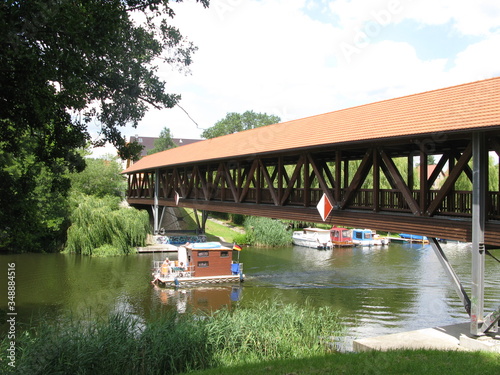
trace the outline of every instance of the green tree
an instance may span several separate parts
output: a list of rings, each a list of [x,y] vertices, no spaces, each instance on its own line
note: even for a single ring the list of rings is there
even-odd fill
[[[498,174],[499,166],[496,162],[493,156],[489,155],[488,166],[488,187],[490,191],[498,191],[499,187],[499,172]],[[454,189],[461,191],[472,191],[472,182],[466,174],[462,172],[455,183]],[[473,164],[473,160],[470,160],[468,164],[472,170]]]
[[[67,170],[67,164],[61,159],[57,159],[49,166],[38,161],[34,151],[37,146],[35,142],[21,132],[19,136],[22,143],[20,149],[17,153],[0,152],[0,251],[12,250],[20,252],[29,251],[56,251],[62,248],[65,238],[65,232],[68,225],[69,209],[67,198],[67,192],[70,185],[69,181],[64,175]]]
[[[162,61],[187,71],[196,48],[182,37],[178,29],[170,25],[170,19],[175,15],[167,0],[37,0],[23,1],[5,0],[0,7],[0,106],[0,248],[17,250],[47,247],[52,243],[64,241],[61,236],[68,214],[61,211],[66,202],[69,181],[66,176],[67,172],[81,171],[85,164],[78,150],[86,145],[90,137],[88,124],[99,123],[101,136],[94,146],[110,142],[117,147],[123,159],[133,158],[142,150],[138,143],[127,144],[119,128],[126,125],[136,126],[149,106],[160,108],[173,107],[181,96],[165,92],[165,83],[157,76],[155,62]],[[207,7],[210,0],[196,0]],[[52,208],[51,219],[45,216]],[[136,21],[143,15],[144,22]],[[41,205],[44,199],[49,205]]]
[[[124,177],[120,174],[123,169],[115,157],[109,156],[101,158],[86,158],[86,168],[81,172],[69,174],[71,182],[71,189],[73,193],[80,193],[88,195],[92,195],[101,198],[108,195],[124,198],[126,186],[126,182]]]
[[[247,111],[242,114],[236,113],[234,112],[228,113],[224,119],[220,120],[213,126],[205,130],[201,135],[204,138],[209,139],[246,130],[252,129],[263,126],[278,123],[281,121],[280,117],[263,113],[256,113],[252,111]]]
[[[166,127],[164,127],[160,134],[159,138],[154,141],[154,148],[148,151],[147,153],[148,155],[166,150],[172,148],[176,147],[176,144],[174,143],[170,129]]]
[[[87,126],[90,121],[97,120],[101,125],[101,136],[100,143],[108,141],[117,147],[124,159],[131,157],[138,144],[127,144],[119,129],[126,125],[136,126],[145,113],[149,105],[159,108],[171,108],[180,100],[180,95],[165,93],[165,84],[156,74],[155,61],[160,60],[182,69],[190,65],[195,47],[183,38],[178,29],[169,24],[174,14],[167,0],[42,0],[18,1],[3,1],[0,7],[0,28],[2,39],[0,54],[0,83],[1,89],[0,120],[3,124],[0,134],[5,143],[2,148],[18,150],[17,131],[28,128],[39,141],[40,145],[37,155],[44,160],[51,160],[55,157],[63,156],[89,138]],[[143,24],[135,21],[140,13],[145,16]],[[209,0],[197,0],[207,7]]]
[[[81,194],[77,196],[78,202],[71,214],[71,225],[68,230],[68,238],[66,251],[79,254],[99,256],[124,255],[135,252],[135,247],[144,246],[147,235],[150,231],[148,211],[127,207],[119,207],[120,199],[109,195],[102,198]]]

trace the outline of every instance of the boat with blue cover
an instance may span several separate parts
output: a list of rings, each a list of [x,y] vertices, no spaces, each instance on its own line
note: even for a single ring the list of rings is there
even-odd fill
[[[423,243],[425,244],[430,242],[426,236],[410,234],[402,233],[399,234],[399,235],[403,240],[407,242],[412,242]]]
[[[360,246],[381,246],[388,245],[390,241],[387,237],[381,237],[375,232],[370,229],[352,229],[352,240],[355,245]]]

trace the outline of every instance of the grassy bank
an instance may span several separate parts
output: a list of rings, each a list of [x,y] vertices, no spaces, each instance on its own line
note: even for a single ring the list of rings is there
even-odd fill
[[[419,350],[412,351],[371,352],[359,353],[340,353],[304,358],[269,361],[241,366],[223,367],[208,370],[185,373],[191,375],[282,375],[287,374],[292,375],[323,375],[338,374],[355,375],[359,374],[368,375],[442,375],[446,374],[455,375],[468,375],[472,374],[495,375],[500,374],[500,355],[495,353],[473,352],[452,352]]]
[[[231,243],[232,242],[239,242],[238,240],[241,236],[240,232],[231,228],[231,227],[235,227],[239,229],[239,230],[243,230],[243,227],[238,226],[228,221],[226,225],[218,223],[209,219],[206,223],[206,233],[208,241],[222,241]],[[189,230],[196,230],[196,223],[194,217],[194,213],[192,209],[180,208],[181,212],[183,212],[183,219],[187,226]],[[199,213],[199,217],[201,221],[201,216]]]
[[[159,316],[148,322],[143,322],[131,315],[117,314],[106,319],[89,316],[82,319],[69,318],[43,322],[17,335],[14,354],[15,368],[8,365],[11,361],[9,349],[11,343],[5,336],[0,343],[0,374],[115,374],[119,375],[152,374],[176,374],[203,369],[235,366],[273,360],[318,356],[332,351],[331,341],[342,333],[342,326],[337,314],[329,308],[314,308],[308,305],[302,306],[271,301],[244,307],[238,306],[231,310],[220,310],[211,314],[196,311],[180,314],[173,312]]]

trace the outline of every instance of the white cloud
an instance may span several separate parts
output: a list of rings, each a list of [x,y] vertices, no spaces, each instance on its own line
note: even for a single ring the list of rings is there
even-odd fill
[[[500,74],[499,36],[495,29],[499,24],[500,7],[495,0],[484,0],[473,2],[414,0],[335,0],[212,0],[210,8],[206,10],[194,0],[173,4],[176,11],[174,22],[185,36],[199,47],[191,67],[192,75],[186,77],[165,66],[159,71],[166,80],[168,92],[180,93],[183,98],[180,104],[203,129],[209,127],[229,113],[249,110],[279,115],[284,121],[327,112],[347,107],[491,77]],[[448,34],[457,33],[476,36],[476,44],[464,45],[460,53],[446,57],[422,59],[409,39],[395,42],[389,32],[391,26],[405,27],[401,21],[411,19],[424,27],[428,25],[442,25],[441,31]],[[179,107],[160,111],[150,111],[137,129],[127,129],[126,135],[158,136],[163,127],[169,127],[175,137],[198,138],[202,131]],[[350,58],[346,58],[346,46],[352,47]]]
[[[500,35],[495,35],[477,43],[470,45],[463,51],[458,54],[455,60],[455,65],[453,69],[451,69],[450,74],[455,78],[467,81],[471,81],[494,77],[500,75],[500,50],[498,47],[500,44]]]
[[[408,12],[405,12],[404,16],[425,24],[436,25],[440,25],[448,23],[452,23],[454,29],[464,35],[486,35],[498,29],[500,25],[500,6],[497,0],[460,1],[454,0],[418,0],[420,1],[405,0]]]

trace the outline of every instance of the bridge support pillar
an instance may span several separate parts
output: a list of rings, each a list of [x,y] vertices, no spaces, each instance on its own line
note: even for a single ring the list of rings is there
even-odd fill
[[[155,169],[154,190],[154,204],[152,208],[153,216],[153,234],[156,235],[159,233],[159,226],[161,221],[159,217],[159,207],[158,203],[159,189],[159,169]],[[163,218],[163,213],[162,216]]]
[[[194,214],[197,225],[197,232],[200,234],[205,234],[206,224],[206,222],[208,218],[208,211],[204,210],[201,210],[201,222],[200,219],[199,219],[197,210],[195,207],[194,212]]]
[[[484,133],[477,132],[473,134],[472,144],[473,154],[473,177],[472,200],[472,275],[471,298],[471,319],[470,334],[477,336],[481,335],[485,332],[482,328],[484,321],[484,285],[485,263],[485,246],[484,242],[486,209],[486,197],[488,178],[487,174],[488,170],[488,156]]]

